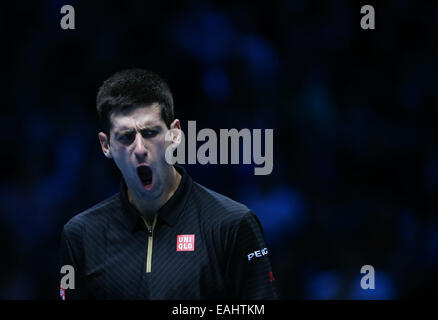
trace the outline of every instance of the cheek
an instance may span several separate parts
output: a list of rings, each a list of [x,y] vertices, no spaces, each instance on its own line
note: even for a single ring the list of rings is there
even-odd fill
[[[119,168],[123,168],[126,167],[129,162],[129,154],[126,150],[122,149],[119,149],[115,148],[112,153],[113,158],[115,162]]]
[[[165,156],[165,149],[166,151],[168,144],[169,146],[169,142],[165,141],[164,136],[162,138],[160,137],[154,145],[154,146],[156,153],[159,157],[160,158],[164,158]]]

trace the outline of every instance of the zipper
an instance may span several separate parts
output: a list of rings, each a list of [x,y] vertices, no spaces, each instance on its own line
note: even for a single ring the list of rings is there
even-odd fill
[[[152,257],[153,241],[153,231],[155,227],[157,220],[157,216],[155,215],[152,225],[153,226],[149,226],[146,219],[142,216],[142,218],[146,226],[148,234],[148,245],[147,254],[146,269],[146,273],[150,273],[151,271],[151,261]]]

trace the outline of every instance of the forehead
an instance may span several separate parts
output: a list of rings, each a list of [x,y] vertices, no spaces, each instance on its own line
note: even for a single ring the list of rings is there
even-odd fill
[[[127,110],[113,112],[110,116],[110,120],[114,131],[118,131],[139,128],[150,126],[164,125],[164,122],[161,117],[161,109],[159,103],[155,103],[150,105],[142,107],[131,108]]]

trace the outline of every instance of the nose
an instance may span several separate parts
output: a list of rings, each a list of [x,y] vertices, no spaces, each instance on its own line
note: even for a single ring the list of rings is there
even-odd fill
[[[145,142],[141,134],[139,133],[137,133],[135,138],[134,145],[134,153],[137,158],[138,162],[142,162],[146,159],[148,151],[145,145]]]

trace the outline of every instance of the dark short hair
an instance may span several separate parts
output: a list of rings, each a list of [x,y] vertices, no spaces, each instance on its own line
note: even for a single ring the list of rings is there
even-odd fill
[[[117,72],[104,81],[98,91],[96,102],[98,115],[103,131],[109,134],[111,126],[110,119],[111,113],[127,110],[131,108],[141,107],[150,105],[154,103],[159,103],[161,110],[161,117],[169,129],[174,117],[173,98],[167,83],[157,74],[148,70],[140,69],[129,69]]]

